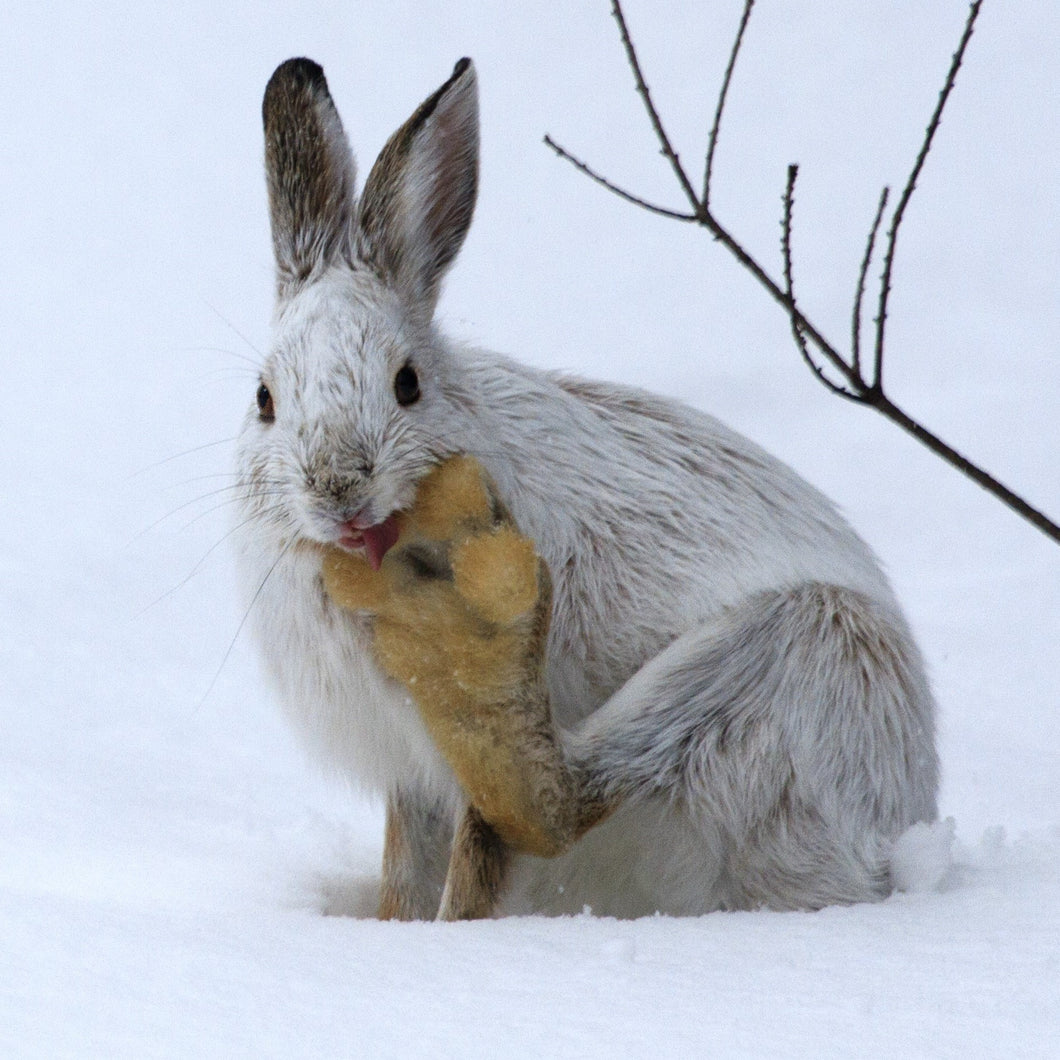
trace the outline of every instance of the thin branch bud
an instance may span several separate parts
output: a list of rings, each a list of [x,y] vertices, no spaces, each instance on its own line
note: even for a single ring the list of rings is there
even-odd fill
[[[821,383],[835,394],[857,402],[864,402],[860,391],[860,381],[847,365],[841,365],[854,391],[832,381],[810,354],[805,335],[799,323],[800,316],[794,291],[791,243],[795,186],[799,167],[792,163],[788,168],[787,179],[783,201],[782,238],[781,242],[786,295],[789,306],[789,316],[793,337],[802,358]]]

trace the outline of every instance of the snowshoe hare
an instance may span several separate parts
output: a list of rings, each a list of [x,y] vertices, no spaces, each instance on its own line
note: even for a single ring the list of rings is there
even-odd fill
[[[297,58],[276,69],[263,99],[267,180],[277,279],[275,337],[239,441],[240,505],[239,556],[249,615],[286,710],[322,761],[387,800],[380,916],[408,919],[525,913],[696,914],[721,908],[806,908],[878,898],[890,891],[889,851],[904,829],[935,816],[934,706],[918,651],[877,561],[825,498],[777,460],[703,413],[641,391],[544,372],[447,341],[432,322],[440,284],[470,225],[477,188],[478,117],[475,69],[466,58],[387,143],[357,197],[354,162],[320,66]]]

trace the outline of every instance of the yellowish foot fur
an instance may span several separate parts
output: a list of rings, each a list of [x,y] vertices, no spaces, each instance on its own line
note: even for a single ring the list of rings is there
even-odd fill
[[[509,624],[533,613],[540,595],[539,560],[535,553],[533,543],[509,526],[501,526],[491,533],[470,538],[455,548],[451,560],[456,592],[484,617],[497,624]]]
[[[548,571],[529,539],[520,534],[476,460],[460,455],[440,465],[422,481],[413,507],[403,515],[400,537],[375,572],[361,555],[332,550],[324,558],[323,575],[328,594],[341,606],[375,614],[375,654],[382,669],[409,689],[435,742],[449,762],[473,806],[508,845],[543,856],[558,853],[570,840],[577,807],[552,723],[543,669],[552,595]]]

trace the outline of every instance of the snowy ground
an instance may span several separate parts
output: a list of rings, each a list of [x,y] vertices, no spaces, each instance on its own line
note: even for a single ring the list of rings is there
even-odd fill
[[[797,360],[781,315],[704,234],[637,212],[592,186],[540,145],[545,130],[642,194],[680,206],[634,95],[606,3],[422,4],[35,4],[13,0],[0,79],[3,503],[0,520],[0,1056],[1060,1056],[1060,551],[882,421],[824,394]],[[713,411],[775,451],[836,498],[885,560],[926,650],[941,706],[942,811],[956,820],[956,864],[939,889],[819,914],[723,914],[690,921],[517,920],[469,925],[397,925],[321,914],[369,909],[381,845],[380,809],[319,779],[282,727],[240,625],[224,543],[230,441],[254,388],[254,363],[267,340],[272,278],[261,167],[260,94],[273,66],[294,53],[322,61],[364,168],[390,132],[464,53],[476,58],[483,95],[484,180],[477,219],[441,306],[450,331],[534,362],[646,385]],[[900,242],[887,377],[896,399],[1057,517],[1059,513],[1060,151],[1055,4],[990,1]],[[718,161],[716,209],[776,270],[784,167],[801,162],[795,253],[805,308],[841,343],[865,232],[882,183],[903,180],[965,15],[963,2],[760,0],[736,82]],[[699,155],[740,2],[628,3],[650,81],[687,160]]]

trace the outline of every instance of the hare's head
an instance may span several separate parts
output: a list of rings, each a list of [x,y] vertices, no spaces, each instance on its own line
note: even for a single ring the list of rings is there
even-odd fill
[[[355,164],[321,67],[306,58],[284,62],[268,81],[263,104],[267,185],[276,271],[275,335],[241,439],[240,462],[247,513],[283,537],[363,549],[376,566],[395,538],[394,513],[411,501],[417,480],[449,450],[449,410],[459,388],[431,324],[442,278],[463,243],[472,215],[477,190],[478,126],[476,78],[470,59],[458,61],[451,78],[426,100],[387,142],[358,197]]]

